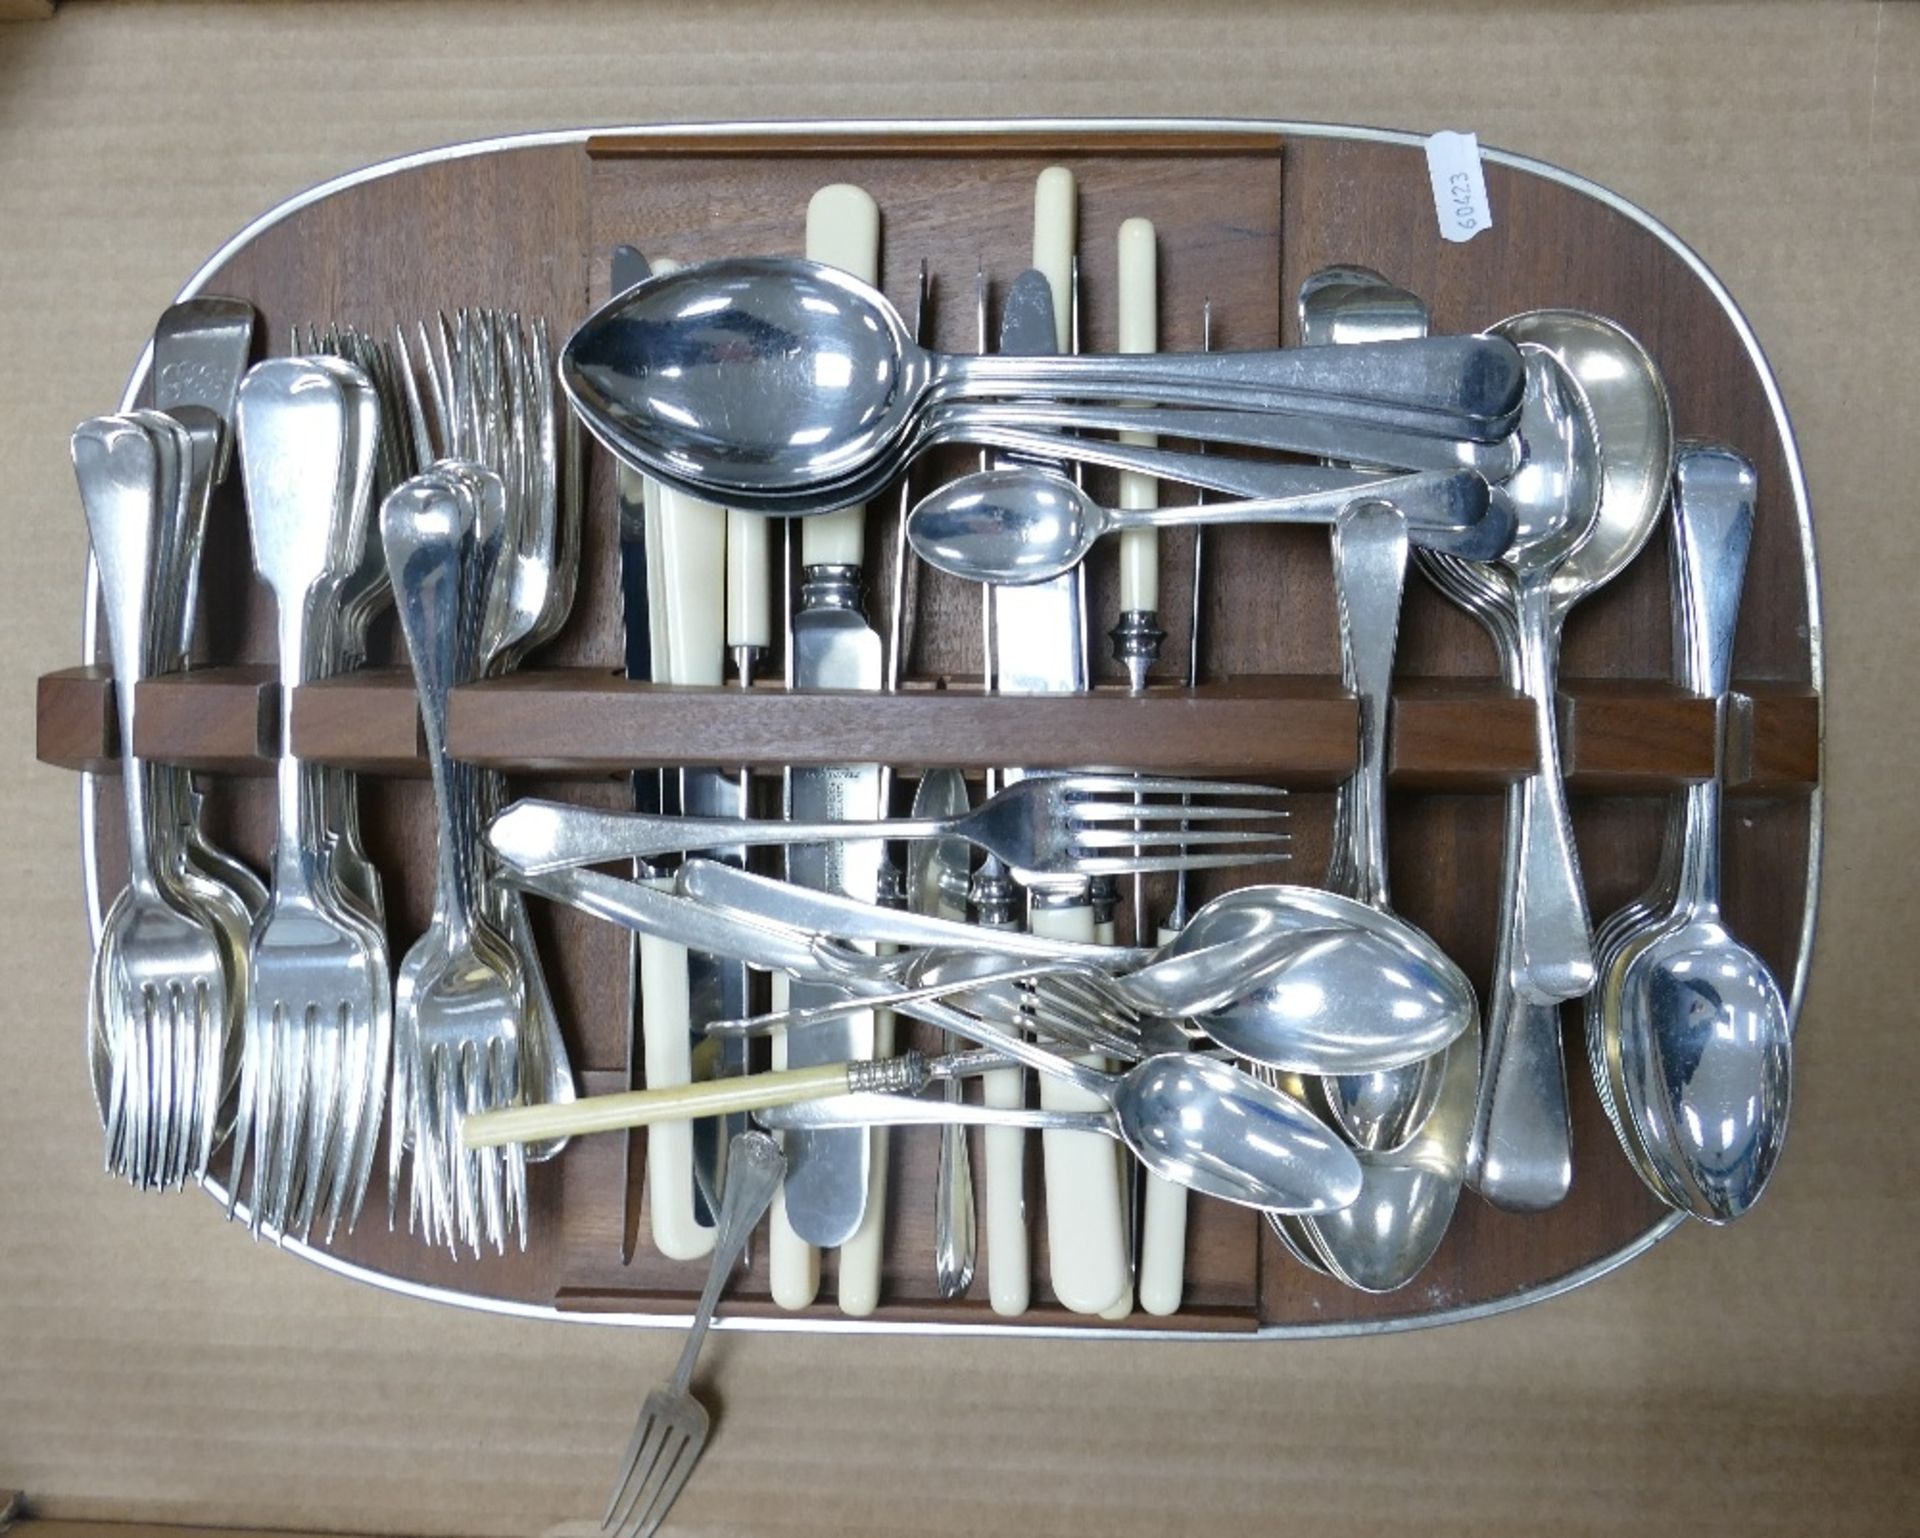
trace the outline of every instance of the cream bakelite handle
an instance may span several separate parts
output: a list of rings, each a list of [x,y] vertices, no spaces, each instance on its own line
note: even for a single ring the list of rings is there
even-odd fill
[[[726,514],[726,644],[729,652],[745,648],[763,650],[771,644],[770,530],[767,516],[729,509]]]
[[[1109,1140],[1095,1133],[1046,1131],[1042,1135],[1050,1276],[1054,1291],[1066,1308],[1082,1314],[1105,1314],[1130,1301],[1131,1275],[1125,1243],[1124,1188]],[[1030,925],[1034,933],[1065,939],[1094,940],[1095,928],[1091,906],[1084,904],[1053,908],[1035,907]],[[1040,1099],[1044,1109],[1096,1111],[1107,1109],[1103,1100],[1050,1075],[1040,1075]],[[1081,1061],[1104,1067],[1098,1057],[1084,1057]]]
[[[641,1021],[644,1075],[649,1091],[657,1092],[691,1085],[690,1004],[687,949],[649,936],[640,936]],[[691,1122],[683,1120],[654,1125],[647,1138],[647,1199],[654,1248],[669,1259],[694,1260],[711,1252],[715,1230],[699,1223],[695,1213]],[[661,878],[646,883],[658,890],[672,890],[672,878]],[[521,1111],[537,1109],[565,1110],[572,1107],[521,1107]]]
[[[1077,243],[1077,183],[1073,172],[1057,165],[1042,171],[1036,181],[1032,266],[1047,278],[1053,298],[1057,350],[1064,354],[1072,350],[1072,272]]]
[[[810,200],[806,221],[806,258],[840,269],[869,284],[878,284],[880,221],[878,204],[864,189],[843,183],[822,187]],[[855,506],[801,520],[801,565],[864,565],[864,506]]]
[[[777,1306],[794,1311],[811,1305],[818,1296],[820,1280],[819,1251],[798,1236],[786,1214],[783,1185],[770,1210],[768,1255],[770,1293]],[[787,1070],[787,1047],[786,1032],[775,1032],[771,1044],[771,1061],[775,1071]],[[788,979],[784,973],[772,975],[772,1007],[776,1012],[788,1008]]]
[[[1140,1304],[1149,1315],[1164,1316],[1178,1312],[1183,1294],[1187,1220],[1188,1189],[1148,1172],[1144,1199],[1138,1285]],[[1163,946],[1173,939],[1176,931],[1160,929],[1159,940]]]
[[[1119,229],[1118,249],[1119,352],[1124,353],[1153,353],[1158,348],[1157,271],[1157,239],[1154,224],[1145,218],[1128,218]],[[1123,612],[1158,611],[1159,541],[1158,530],[1143,528],[1122,531],[1119,549],[1120,607]],[[1124,509],[1145,509],[1159,506],[1158,480],[1153,476],[1122,471],[1119,486],[1119,506]],[[1155,440],[1151,434],[1122,434],[1122,440],[1151,446]]]
[[[1019,1128],[990,1126],[982,1128],[984,1225],[989,1303],[995,1313],[1007,1317],[1022,1315],[1030,1306],[1031,1266],[1025,1204],[1025,1132]],[[988,1107],[1016,1109],[1026,1106],[1026,1074],[1022,1068],[992,1070],[982,1076],[982,1102]]]
[[[871,1161],[866,1208],[859,1229],[838,1251],[837,1301],[843,1314],[856,1317],[870,1316],[877,1308],[880,1297],[888,1181],[889,1128],[871,1128]],[[875,1058],[890,1058],[894,1053],[896,1016],[892,1010],[874,1010]]]

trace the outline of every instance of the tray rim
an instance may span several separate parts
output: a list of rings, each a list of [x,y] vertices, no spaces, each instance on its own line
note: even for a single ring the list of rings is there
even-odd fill
[[[421,166],[505,151],[579,144],[600,136],[666,140],[704,133],[803,138],[822,135],[1064,135],[1089,138],[1130,133],[1274,135],[1422,146],[1426,136],[1408,130],[1279,119],[1036,117],[1031,118],[724,120],[542,130],[463,141],[389,158],[317,183],[262,212],[217,248],[182,286],[175,301],[196,296],[218,268],[264,231],[312,203],[356,185]],[[1599,201],[1652,234],[1688,267],[1727,314],[1758,375],[1785,453],[1806,581],[1809,687],[1818,702],[1819,776],[1809,795],[1807,872],[1798,957],[1788,993],[1789,1019],[1797,1028],[1814,948],[1824,837],[1826,690],[1821,585],[1805,471],[1785,399],[1760,341],[1731,293],[1705,261],[1672,230],[1641,206],[1582,175],[1540,159],[1482,144],[1484,159],[1559,183]],[[832,1318],[716,1317],[714,1327],[749,1332],[1212,1341],[1315,1339],[1397,1332],[1485,1319],[1572,1292],[1634,1260],[1685,1224],[1684,1214],[1672,1213],[1608,1255],[1556,1278],[1496,1299],[1402,1316],[1330,1322],[1324,1325],[1262,1324],[1255,1332]],[[460,1292],[378,1272],[269,1229],[276,1245],[324,1269],[400,1296],[518,1318],[657,1329],[686,1328],[692,1313],[597,1313]],[[81,853],[84,900],[90,943],[97,948],[104,914],[96,854],[95,775],[80,775]],[[88,663],[100,661],[96,566],[89,548],[83,581],[82,653]],[[118,410],[132,410],[151,367],[151,339],[135,362]],[[203,1187],[224,1205],[227,1193],[210,1178]]]

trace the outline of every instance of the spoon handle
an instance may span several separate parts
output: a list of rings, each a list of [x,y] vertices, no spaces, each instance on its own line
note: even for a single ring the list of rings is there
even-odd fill
[[[1595,981],[1591,931],[1565,792],[1557,734],[1557,627],[1552,613],[1550,581],[1542,574],[1521,574],[1516,589],[1521,679],[1535,707],[1539,768],[1521,787],[1521,848],[1514,934],[1513,983],[1526,997],[1546,1004],[1584,995]]]
[[[1342,513],[1333,532],[1333,559],[1346,684],[1357,697],[1360,709],[1359,763],[1348,787],[1350,854],[1358,887],[1350,894],[1372,906],[1384,907],[1388,900],[1385,836],[1385,782],[1388,721],[1393,665],[1408,555],[1406,519],[1385,500],[1365,502]]]
[[[1717,725],[1714,777],[1688,788],[1680,883],[1681,898],[1699,909],[1718,909],[1722,758],[1724,751],[1724,697],[1729,687],[1741,589],[1751,538],[1757,477],[1753,465],[1732,449],[1708,443],[1689,443],[1677,456],[1673,491],[1675,576],[1684,648],[1682,665],[1688,687],[1715,698]]]
[[[1496,442],[1512,430],[1524,391],[1524,368],[1513,344],[1494,337],[1467,336],[1384,343],[1223,353],[1054,356],[954,355],[941,359],[940,396],[1000,396],[1188,400],[1201,405],[1224,402],[1247,410],[1307,410],[1359,419],[1406,412],[1431,423],[1434,433],[1455,432],[1475,442]]]

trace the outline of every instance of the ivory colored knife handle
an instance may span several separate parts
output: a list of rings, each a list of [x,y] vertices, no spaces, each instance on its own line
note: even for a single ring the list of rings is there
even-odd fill
[[[726,514],[726,645],[732,653],[744,649],[765,650],[771,642],[770,541],[769,519],[765,516],[729,509]]]
[[[1154,353],[1158,346],[1157,283],[1157,240],[1154,224],[1145,218],[1130,218],[1121,225],[1118,238],[1118,341],[1120,353]],[[1158,607],[1159,569],[1159,535],[1153,528],[1123,530],[1119,545],[1120,611],[1156,611]],[[1156,477],[1123,470],[1119,484],[1119,506],[1127,510],[1158,507],[1159,489]],[[1155,439],[1149,434],[1122,434],[1123,440],[1154,446]]]
[[[1183,1293],[1187,1221],[1188,1188],[1146,1172],[1138,1285],[1140,1304],[1149,1315],[1164,1316],[1178,1312]],[[1169,943],[1178,931],[1160,929],[1159,940],[1162,945]]]
[[[656,676],[677,684],[717,685],[723,680],[725,648],[724,600],[727,515],[723,509],[662,485],[658,491],[660,507],[660,544],[667,623],[666,668],[656,667]]]
[[[820,1281],[819,1252],[796,1234],[786,1213],[783,1185],[770,1210],[768,1251],[770,1293],[777,1306],[790,1310],[805,1308],[817,1299]],[[771,1061],[775,1072],[787,1069],[787,1041],[785,1031],[775,1032],[771,1042]],[[777,1011],[788,1007],[788,980],[784,973],[772,975],[772,1007]]]
[[[1042,170],[1036,182],[1032,266],[1047,277],[1052,293],[1056,331],[1056,350],[1063,354],[1072,351],[1072,269],[1077,241],[1077,183],[1072,171],[1059,165]]]
[[[1110,1151],[1116,1162],[1122,1196],[1123,1244],[1131,1262],[1135,1249],[1132,1233],[1132,1218],[1139,1163],[1123,1144],[1114,1143]],[[1134,1298],[1133,1287],[1129,1286],[1112,1305],[1102,1311],[1100,1317],[1112,1320],[1124,1319],[1133,1312]],[[1113,946],[1118,943],[1117,923],[1113,917],[1095,923],[1094,937],[1097,944]],[[1105,1069],[1111,1069],[1111,1061],[1101,1057],[1090,1057],[1084,1060]]]
[[[1124,1188],[1110,1142],[1099,1135],[1075,1132],[1042,1132],[1050,1274],[1053,1289],[1065,1307],[1082,1314],[1106,1314],[1124,1301],[1130,1306],[1131,1275],[1125,1244]],[[1032,930],[1058,938],[1094,939],[1095,929],[1091,906],[1084,903],[1057,908],[1034,907],[1031,919]],[[1084,1111],[1104,1110],[1105,1102],[1050,1075],[1040,1075],[1041,1103],[1045,1109]],[[1081,1059],[1095,1066],[1105,1066],[1097,1056]]]
[[[842,1313],[866,1318],[876,1310],[880,1295],[888,1182],[888,1128],[871,1128],[871,1161],[866,1208],[860,1227],[839,1251],[837,1300]],[[874,1010],[875,1057],[882,1059],[893,1056],[895,1039],[895,1013],[890,1010]]]
[[[640,936],[641,1022],[644,1076],[649,1091],[666,1090],[691,1084],[689,971],[686,948],[648,936]],[[711,1253],[715,1230],[699,1223],[695,1214],[691,1123],[683,1120],[655,1125],[647,1138],[647,1193],[652,1239],[657,1250],[671,1260],[696,1259]],[[671,877],[646,882],[655,890],[672,891]]]
[[[806,258],[843,270],[867,283],[878,286],[880,210],[871,195],[858,186],[842,183],[823,187],[810,199],[806,221]],[[802,565],[864,565],[864,506],[855,506],[801,520]]]
[[[1018,1128],[989,1126],[982,1129],[984,1178],[983,1185],[987,1276],[990,1306],[996,1314],[1010,1318],[1025,1313],[1030,1304],[1031,1266],[1025,1204],[1025,1132]],[[982,1076],[982,1102],[991,1108],[1016,1109],[1026,1106],[1026,1074],[1022,1068],[991,1070]]]

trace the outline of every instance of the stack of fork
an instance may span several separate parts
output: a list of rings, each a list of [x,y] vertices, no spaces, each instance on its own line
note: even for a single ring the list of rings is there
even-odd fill
[[[75,430],[71,449],[99,574],[113,666],[130,881],[105,914],[89,996],[89,1055],[96,1098],[105,1129],[107,1168],[142,1188],[170,1188],[206,1177],[247,1008],[246,939],[265,895],[253,873],[211,844],[198,826],[198,802],[183,772],[146,764],[135,756],[134,705],[141,679],[183,667],[191,639],[194,585],[209,496],[224,450],[224,423],[206,408],[182,405],[173,412],[142,411],[93,419]]]
[[[434,774],[439,854],[433,921],[402,963],[397,992],[388,1211],[397,1216],[403,1167],[410,1157],[408,1224],[437,1245],[504,1250],[509,1233],[526,1245],[526,1162],[556,1153],[560,1142],[478,1156],[459,1147],[457,1118],[510,1103],[569,1101],[575,1093],[566,1050],[521,895],[483,880],[478,828],[506,797],[501,777],[454,763],[447,751],[446,716],[451,687],[506,672],[558,630],[571,606],[578,545],[577,476],[562,493],[547,327],[504,312],[480,310],[439,317],[435,329],[395,337],[415,463],[429,467],[385,499],[381,518],[385,554],[416,679]]]

